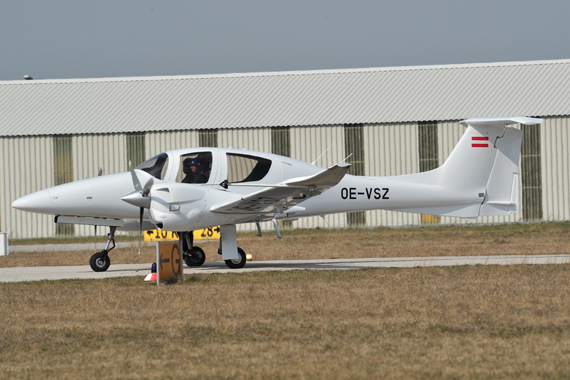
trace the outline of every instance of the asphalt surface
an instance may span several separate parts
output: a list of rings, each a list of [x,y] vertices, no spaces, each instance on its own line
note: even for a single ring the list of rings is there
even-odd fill
[[[261,271],[314,270],[348,270],[368,268],[408,268],[438,266],[485,265],[555,264],[570,264],[570,255],[508,255],[506,256],[463,256],[429,257],[379,258],[308,260],[288,260],[247,262],[243,269],[230,269],[222,262],[207,262],[201,267],[190,267],[184,266],[184,275],[222,273],[243,273]],[[30,267],[0,268],[0,282],[13,282],[72,279],[98,279],[116,277],[138,276],[143,277],[150,273],[150,263],[148,264],[114,264],[105,272],[94,273],[88,265],[73,266]]]

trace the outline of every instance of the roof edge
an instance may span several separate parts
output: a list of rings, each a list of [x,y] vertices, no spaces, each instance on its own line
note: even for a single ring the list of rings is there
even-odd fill
[[[473,68],[495,67],[526,66],[556,64],[570,64],[570,59],[558,59],[556,60],[518,61],[502,62],[432,65],[381,67],[342,69],[308,70],[294,71],[258,72],[219,74],[185,75],[157,76],[114,77],[100,78],[88,78],[54,79],[14,80],[0,81],[0,85],[27,85],[60,83],[58,84],[81,83],[127,82],[146,81],[159,81],[182,80],[230,78],[253,77],[278,76],[294,76],[328,74],[339,74],[371,72],[409,71],[424,70],[458,69]]]

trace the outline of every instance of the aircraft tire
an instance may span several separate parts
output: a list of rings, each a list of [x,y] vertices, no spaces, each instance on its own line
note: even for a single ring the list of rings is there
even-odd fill
[[[246,254],[243,249],[242,249],[238,247],[238,251],[239,259],[233,260],[225,260],[226,265],[230,268],[232,269],[236,269],[243,268],[247,262],[247,258]]]
[[[183,256],[184,262],[185,262],[187,266],[192,267],[202,266],[205,262],[206,256],[204,252],[200,247],[194,246],[192,250],[191,254],[184,254]]]
[[[90,259],[90,266],[93,271],[98,272],[102,272],[106,271],[109,267],[111,262],[109,256],[102,251],[100,252],[94,253]],[[105,257],[103,260],[103,256]]]

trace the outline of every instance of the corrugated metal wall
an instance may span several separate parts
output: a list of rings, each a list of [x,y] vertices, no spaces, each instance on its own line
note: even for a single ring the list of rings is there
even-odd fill
[[[366,176],[365,168],[366,156],[365,158],[364,139],[364,128],[363,124],[344,124],[344,135],[345,151],[348,157],[346,162],[352,165],[348,170],[348,174],[358,176]],[[366,211],[355,211],[346,214],[347,224],[350,227],[366,226]]]
[[[10,204],[18,198],[25,195],[54,185],[53,148],[53,137],[27,137],[25,138],[2,138],[2,162],[0,175],[1,181],[1,211],[2,231],[7,233],[10,239],[19,238],[53,237],[56,229],[51,216],[25,212],[13,209]]]
[[[221,129],[219,132],[219,147],[226,148],[244,149],[261,151],[266,152],[271,152],[271,128],[244,128],[242,129]]]
[[[97,135],[74,135],[72,140],[73,146],[74,179],[78,180],[97,176],[99,169],[103,166],[103,174],[111,174],[126,171],[128,168],[128,145],[127,140],[129,135],[125,134],[101,134]],[[77,236],[94,236],[94,226],[81,226],[77,225],[75,230]],[[104,236],[108,233],[108,229],[100,227],[96,230],[99,236]],[[132,163],[136,166],[136,162]]]
[[[366,167],[366,176],[389,176],[410,174],[419,172],[418,140],[418,128],[417,123],[402,123],[400,124],[383,124],[365,125],[364,132]],[[367,212],[367,226],[375,226],[421,225],[420,216],[415,214],[381,210]]]
[[[3,163],[0,174],[1,201],[0,206],[1,229],[9,234],[9,238],[48,237],[57,236],[52,217],[17,211],[11,208],[12,201],[23,195],[55,185],[54,174],[54,137],[27,137],[23,138],[2,138],[2,151]],[[556,117],[546,119],[539,129],[541,150],[540,158],[542,219],[554,221],[570,220],[570,202],[568,190],[570,186],[570,157],[567,153],[570,146],[570,118]],[[408,174],[419,172],[419,137],[418,123],[362,125],[362,136],[365,160],[364,174],[370,176],[384,176]],[[96,176],[100,166],[103,165],[105,174],[125,171],[128,166],[128,135],[124,134],[72,135],[73,180]],[[317,165],[326,168],[346,159],[346,129],[344,125],[289,127],[290,157],[308,162],[316,161]],[[144,149],[146,159],[167,150],[200,146],[199,131],[154,132],[146,133],[139,143],[131,146],[130,152]],[[234,129],[221,129],[216,132],[219,146],[272,152],[272,128]],[[437,156],[441,165],[445,161],[464,132],[464,128],[455,121],[437,122]],[[386,211],[366,211],[366,226],[417,226],[422,224],[421,215]],[[349,224],[345,213],[297,220],[292,223],[293,228],[322,228],[345,227]],[[507,217],[482,217],[477,223],[498,223],[523,221],[523,205],[519,205],[519,211]],[[75,235],[93,236],[93,227],[76,226]],[[442,217],[441,224],[465,223],[462,219]],[[519,199],[523,202],[523,182],[519,175]],[[255,230],[255,225],[238,226],[240,231]],[[273,228],[272,223],[264,223],[261,228],[268,230]],[[101,228],[98,233],[103,235],[107,232]]]
[[[570,118],[556,117],[552,118],[547,118],[541,126],[541,131],[542,153],[541,157],[542,165],[542,183],[543,219],[549,221],[565,221],[570,220],[570,157],[569,153],[570,149]]]
[[[198,131],[192,130],[188,130],[186,131],[162,132],[149,132],[146,134],[147,154],[147,158],[154,156],[168,150],[178,149],[190,147],[199,147],[199,138]]]
[[[344,142],[344,127],[340,125],[327,126],[291,127],[291,157],[295,159],[311,162],[317,161],[316,165],[326,168],[343,161],[346,157]],[[346,214],[334,214],[332,215],[325,215],[324,218],[318,217],[304,218],[293,222],[293,228],[314,228],[318,227],[323,228],[342,227],[346,227]]]
[[[53,137],[53,157],[54,185],[56,186],[72,182],[74,181],[73,168],[73,150],[72,135],[57,135]],[[75,236],[75,225],[71,224],[56,224],[56,236]]]

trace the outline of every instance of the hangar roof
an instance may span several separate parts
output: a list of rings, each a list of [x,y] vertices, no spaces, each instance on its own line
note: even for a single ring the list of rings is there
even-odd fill
[[[195,129],[322,125],[357,123],[383,123],[462,119],[481,116],[558,116],[570,114],[570,60],[561,60],[451,65],[331,70],[217,75],[16,81],[0,81],[0,136],[50,135],[55,134],[90,134]]]

